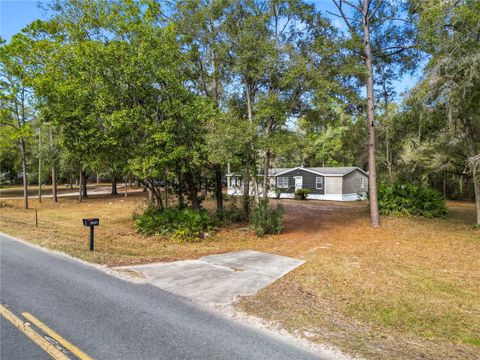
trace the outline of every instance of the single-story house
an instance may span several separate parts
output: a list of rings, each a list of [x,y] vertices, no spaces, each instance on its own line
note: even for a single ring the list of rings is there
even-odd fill
[[[294,198],[295,191],[299,189],[310,189],[307,199],[343,201],[353,201],[361,199],[365,199],[368,189],[368,174],[363,170],[357,167],[295,167],[293,168],[274,168],[269,170],[269,189],[268,196],[273,198],[277,197],[284,198]],[[231,195],[243,195],[243,183],[241,175],[227,173],[227,193]],[[259,189],[259,193],[262,194],[263,177],[259,176],[258,181]],[[250,187],[251,196],[253,194],[253,183]]]

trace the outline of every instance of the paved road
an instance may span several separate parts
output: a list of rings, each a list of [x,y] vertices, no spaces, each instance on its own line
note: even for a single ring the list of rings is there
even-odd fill
[[[0,272],[0,303],[8,305],[15,314],[29,312],[93,358],[97,359],[171,359],[296,359],[319,359],[313,354],[259,331],[222,317],[187,300],[149,285],[135,284],[112,277],[102,271],[65,257],[45,252],[11,239],[0,234],[1,267]],[[38,349],[21,333],[2,319],[1,359],[38,359]]]
[[[111,195],[111,186],[103,186],[101,187],[94,187],[88,188],[88,196],[95,195]],[[56,197],[78,197],[79,195],[78,189],[66,192],[59,192]],[[23,199],[23,195],[9,196],[4,196],[0,191],[0,199],[5,200]],[[124,196],[124,185],[117,185],[117,189],[119,197]],[[131,189],[128,189],[128,194],[143,192],[143,189],[139,188],[135,188]],[[53,198],[53,194],[47,193],[42,195],[42,199],[47,198]],[[30,193],[28,198],[38,199],[37,193]]]
[[[42,360],[51,360],[51,357],[43,350],[21,332],[7,320],[0,316],[0,359],[11,360],[29,359]]]

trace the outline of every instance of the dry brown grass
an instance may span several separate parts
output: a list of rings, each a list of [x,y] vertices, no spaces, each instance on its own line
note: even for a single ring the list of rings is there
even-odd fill
[[[480,232],[471,227],[475,219],[473,204],[450,202],[449,206],[450,214],[447,219],[429,219],[384,217],[381,229],[370,228],[366,206],[357,203],[333,205],[290,205],[289,218],[290,229],[278,238],[291,240],[290,250],[282,253],[307,260],[305,265],[254,296],[241,300],[237,306],[246,312],[277,321],[290,331],[297,331],[312,340],[336,345],[349,352],[377,359],[410,359],[415,358],[438,359],[480,359]]]
[[[4,201],[10,206],[1,209],[0,226],[3,231],[49,248],[62,251],[89,261],[111,265],[121,265],[202,257],[209,254],[248,249],[270,252],[306,260],[305,265],[253,296],[242,299],[236,306],[249,313],[275,321],[287,329],[317,342],[333,344],[348,352],[378,359],[445,358],[471,359],[480,358],[480,231],[470,227],[474,220],[473,203],[449,202],[450,215],[445,219],[433,219],[384,217],[381,229],[372,229],[369,225],[367,207],[362,203],[302,202],[282,200],[287,209],[286,228],[282,235],[257,238],[244,225],[220,230],[202,243],[179,243],[164,239],[138,236],[133,229],[132,213],[143,200],[143,193],[135,193],[127,198],[103,196],[80,203],[74,199],[62,199],[56,204],[46,200],[38,206],[39,228],[34,227],[34,210],[21,210],[21,200]],[[87,249],[88,230],[82,226],[81,218],[99,216],[101,224],[96,230],[96,252],[90,253]]]

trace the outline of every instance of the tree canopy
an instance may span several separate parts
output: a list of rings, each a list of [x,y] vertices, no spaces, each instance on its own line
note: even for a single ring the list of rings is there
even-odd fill
[[[336,12],[322,11],[305,0],[180,0],[167,4],[156,0],[98,1],[56,0],[48,5],[48,18],[37,20],[7,42],[0,43],[1,125],[0,157],[2,164],[1,182],[24,182],[26,208],[28,204],[28,183],[36,181],[33,174],[41,172],[39,179],[79,179],[85,185],[88,177],[96,173],[116,183],[117,179],[134,178],[148,190],[151,202],[161,209],[168,206],[158,184],[161,179],[182,206],[200,207],[201,191],[214,193],[219,210],[223,207],[222,182],[228,166],[244,180],[243,209],[249,213],[251,189],[255,205],[269,192],[268,169],[272,167],[303,166],[358,166],[369,170],[372,225],[379,226],[375,182],[405,182],[431,185],[449,198],[476,199],[480,224],[480,49],[480,4],[479,0],[386,2],[381,0],[331,0]],[[413,89],[399,95],[394,83],[407,74],[423,74]],[[40,154],[51,171],[43,173],[36,161]]]

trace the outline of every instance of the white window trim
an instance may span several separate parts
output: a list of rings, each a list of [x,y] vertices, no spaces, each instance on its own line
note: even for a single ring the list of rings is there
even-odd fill
[[[277,188],[282,189],[288,189],[288,186],[289,182],[288,177],[277,177],[277,184],[276,182]],[[285,187],[285,183],[286,181],[286,185]]]
[[[322,177],[316,177],[315,183],[315,187],[316,189],[323,190],[324,188],[324,178]],[[318,180],[321,179],[321,187],[318,186]]]

